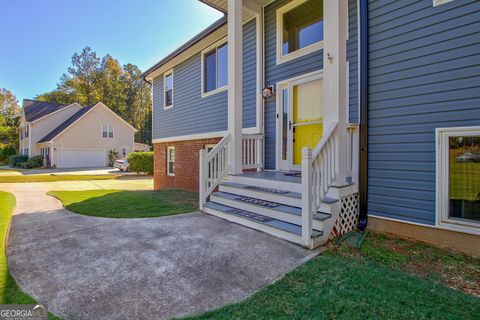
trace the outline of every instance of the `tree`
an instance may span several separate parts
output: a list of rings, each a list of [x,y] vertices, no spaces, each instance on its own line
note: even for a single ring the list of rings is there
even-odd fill
[[[39,95],[36,99],[44,101],[69,104],[77,101],[84,106],[102,102],[137,129],[136,141],[147,143],[151,143],[151,98],[149,85],[140,77],[141,73],[140,69],[132,64],[121,65],[118,61],[108,54],[101,58],[89,47],[85,47],[80,53],[75,53],[72,57],[72,64],[61,77],[56,90]]]
[[[17,147],[18,143],[18,132],[19,120],[21,113],[21,109],[18,103],[16,96],[10,91],[4,88],[0,88],[0,143],[10,146]]]
[[[8,119],[13,119],[14,117],[18,117],[21,113],[21,109],[18,103],[18,101],[15,95],[10,91],[4,88],[0,88],[0,113]]]

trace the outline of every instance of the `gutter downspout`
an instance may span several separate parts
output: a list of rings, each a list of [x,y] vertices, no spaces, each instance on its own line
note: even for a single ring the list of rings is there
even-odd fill
[[[360,38],[360,95],[359,99],[360,103],[360,137],[359,192],[359,216],[358,229],[362,231],[367,227],[368,221],[368,217],[367,213],[368,207],[368,126],[368,55],[368,0],[359,0]]]

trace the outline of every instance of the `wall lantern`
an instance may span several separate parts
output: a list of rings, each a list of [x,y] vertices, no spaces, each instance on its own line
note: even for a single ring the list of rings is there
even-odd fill
[[[275,93],[275,87],[272,85],[266,84],[266,87],[262,89],[262,96],[264,99],[268,99],[272,97]]]

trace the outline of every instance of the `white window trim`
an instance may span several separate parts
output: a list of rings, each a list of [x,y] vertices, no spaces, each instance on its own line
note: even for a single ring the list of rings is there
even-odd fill
[[[166,110],[173,108],[174,104],[174,76],[173,69],[170,69],[170,70],[164,73],[163,80],[163,109]],[[172,77],[172,103],[170,106],[166,106],[166,82],[165,80],[167,76],[168,76],[171,75]]]
[[[174,150],[175,154],[175,159],[176,157],[176,151],[174,146],[167,146],[167,169],[166,167],[167,175],[170,176],[175,176],[175,172],[171,173],[170,170],[170,165],[169,167],[170,162],[176,163],[174,162],[176,161],[171,161],[170,158],[170,150]]]
[[[449,138],[457,136],[469,136],[480,135],[480,126],[474,127],[462,127],[440,128],[436,128],[436,226],[443,229],[480,235],[480,223],[456,219],[452,219],[448,218],[449,210]]]
[[[114,126],[113,125],[109,125],[103,124],[101,126],[101,137],[105,139],[113,139],[115,136],[114,130]],[[103,133],[104,131],[103,129],[105,125],[107,128],[107,137],[103,137]],[[109,127],[111,127],[112,137],[109,137]]]
[[[204,62],[204,57],[206,53],[208,53],[214,49],[220,47],[226,43],[227,43],[227,37],[225,37],[215,42],[201,51],[201,75],[200,73],[201,80],[201,97],[204,98],[218,93],[224,91],[228,89],[228,82],[227,85],[226,85],[205,93],[204,82],[204,73],[205,69]],[[218,64],[217,67],[218,69]]]
[[[312,44],[303,48],[287,54],[285,55],[282,54],[283,20],[283,14],[289,11],[307,1],[308,0],[295,0],[277,9],[276,14],[276,64],[278,65],[298,58],[309,54],[316,51],[323,49],[324,44],[323,40]]]
[[[433,5],[434,7],[442,5],[452,1],[454,0],[433,0]]]

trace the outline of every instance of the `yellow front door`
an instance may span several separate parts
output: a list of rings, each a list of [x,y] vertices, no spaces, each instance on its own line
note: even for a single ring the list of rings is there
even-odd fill
[[[293,133],[293,165],[301,165],[301,152],[304,147],[309,147],[313,149],[318,144],[321,139],[323,130],[323,100],[322,96],[323,88],[323,84],[322,80],[315,80],[293,86],[293,117],[292,121]]]

